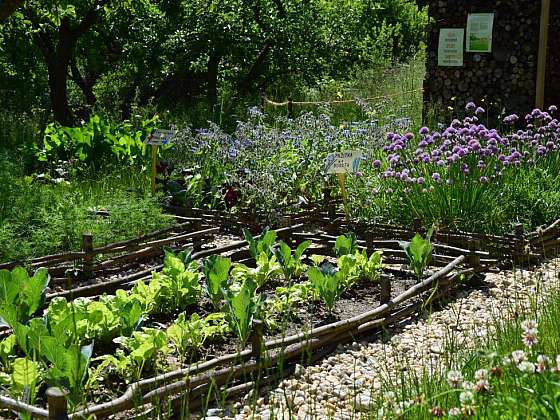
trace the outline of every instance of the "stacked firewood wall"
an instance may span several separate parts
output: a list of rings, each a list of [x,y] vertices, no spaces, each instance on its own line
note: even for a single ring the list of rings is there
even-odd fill
[[[554,0],[551,3],[550,16],[548,57],[547,66],[547,73],[545,95],[545,103],[560,106],[560,1]]]
[[[430,22],[428,30],[427,59],[427,71],[424,87],[425,91],[424,96],[425,101],[443,106],[462,107],[467,102],[473,100],[479,104],[484,99],[485,108],[493,108],[497,114],[504,106],[510,112],[524,112],[534,107],[538,53],[540,12],[540,1],[526,0],[498,0],[493,2],[477,0],[430,0],[429,5]],[[438,67],[438,41],[440,28],[466,28],[468,13],[495,13],[491,53],[478,53],[464,52],[464,65],[460,67]]]

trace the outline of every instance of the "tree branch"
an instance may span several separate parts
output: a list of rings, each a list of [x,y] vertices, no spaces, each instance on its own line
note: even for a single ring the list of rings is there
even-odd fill
[[[111,0],[97,0],[93,7],[89,10],[82,20],[72,32],[72,36],[76,39],[84,34],[91,29],[98,17],[100,12],[105,5],[111,2]]]

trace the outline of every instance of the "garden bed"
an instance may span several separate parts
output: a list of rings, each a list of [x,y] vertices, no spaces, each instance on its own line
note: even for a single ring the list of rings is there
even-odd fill
[[[118,392],[124,390],[124,378],[116,381],[114,367],[104,374],[105,380],[98,384],[97,391],[89,392],[94,401],[107,402],[81,410],[82,399],[75,408],[79,410],[72,417],[79,417],[91,414],[100,416],[136,407],[170,395],[187,393],[189,399],[194,401],[207,386],[210,379],[219,386],[226,385],[231,389],[242,389],[252,381],[250,373],[273,367],[282,361],[300,360],[308,350],[328,347],[334,343],[411,315],[429,298],[438,298],[447,285],[453,284],[460,276],[471,276],[475,271],[461,266],[465,261],[465,256],[458,256],[440,269],[433,267],[430,276],[417,285],[412,273],[397,266],[387,266],[375,282],[357,281],[343,290],[335,304],[328,308],[317,300],[319,295],[297,295],[305,283],[304,278],[295,277],[289,285],[275,275],[259,288],[259,299],[266,299],[264,307],[273,312],[276,304],[277,314],[268,314],[263,321],[271,329],[261,329],[262,322],[255,321],[250,338],[242,338],[251,343],[244,351],[238,338],[233,338],[230,332],[227,338],[212,339],[191,357],[181,362],[162,348],[150,360],[178,369],[152,378],[133,381],[122,396],[118,397]],[[204,296],[198,303],[181,306],[182,310],[165,310],[160,314],[147,311],[143,325],[156,334],[177,323],[177,314],[185,314],[185,320],[194,313],[205,321],[215,310],[210,299]],[[279,231],[287,245],[301,243],[304,235],[315,236],[313,245],[306,254],[331,254],[325,259],[335,261],[331,238],[321,233],[294,233],[301,225]],[[225,247],[197,252],[194,257],[202,257],[221,252],[229,252],[232,260],[246,262],[249,270],[255,266],[255,261],[248,258],[252,248],[241,248],[248,243],[240,241]],[[113,344],[94,349],[94,357],[104,356],[109,349],[118,347]],[[128,287],[135,284],[130,292],[118,292],[122,294],[145,293],[143,288],[137,289],[140,280],[128,283]],[[142,375],[153,375],[161,371],[157,364],[150,368],[146,367]],[[107,287],[85,295],[94,296],[114,290],[115,284]],[[386,285],[392,286],[391,300],[379,294]],[[13,409],[18,403],[3,397],[3,406]],[[439,284],[438,294],[422,295],[435,284]],[[62,292],[67,297],[85,296],[76,289],[76,293]],[[160,275],[155,274],[150,283],[144,283],[150,288]],[[170,266],[167,260],[163,271],[169,275]],[[43,408],[35,412],[40,417],[47,412]],[[304,262],[310,266],[316,263],[306,258]],[[52,307],[54,298],[60,296],[48,296]],[[101,363],[99,359],[92,367],[96,368]],[[290,290],[280,293],[278,287]],[[277,375],[270,373],[265,374],[271,378]],[[111,301],[104,297],[100,303]],[[183,380],[187,372],[190,379]],[[286,315],[293,309],[292,317]],[[39,398],[37,402],[47,402]]]

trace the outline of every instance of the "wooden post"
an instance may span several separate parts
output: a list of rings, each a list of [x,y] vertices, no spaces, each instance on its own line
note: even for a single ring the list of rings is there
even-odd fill
[[[419,218],[415,218],[413,221],[413,229],[415,232],[416,233],[420,233],[420,232],[422,228],[422,220]]]
[[[380,302],[382,305],[389,302],[391,299],[391,285],[389,277],[387,277],[382,275],[380,278]]]
[[[513,257],[514,262],[521,262],[521,259],[524,253],[525,243],[525,237],[523,224],[518,223],[513,226],[514,230],[514,233],[516,237],[516,248],[514,252],[518,254]]]
[[[92,252],[93,252],[93,235],[90,233],[82,233],[82,251],[86,253],[83,259],[83,271],[84,277],[88,279],[93,276],[93,260],[94,256]]]
[[[293,98],[290,96],[288,99],[288,118],[290,119],[294,119],[293,104]]]
[[[261,360],[264,348],[264,341],[263,337],[264,333],[264,323],[260,320],[254,319],[253,322],[251,336],[250,338],[251,342],[252,356],[257,360]]]
[[[467,263],[473,268],[478,269],[480,266],[480,255],[475,252],[480,249],[480,241],[475,239],[476,240],[473,240],[469,241],[469,250],[471,251],[467,258]]]
[[[67,402],[66,398],[69,392],[57,387],[49,387],[46,392],[48,405],[48,420],[64,420],[68,419]]]
[[[339,182],[340,187],[343,200],[345,214],[346,218],[346,222],[349,223],[349,219],[350,219],[349,215],[348,202],[347,193],[345,185],[346,179],[346,174],[344,173],[337,173],[337,177]]]
[[[201,238],[197,236],[193,238],[193,250],[196,252],[201,250],[202,248],[202,242]],[[199,231],[202,229],[201,224],[202,226],[202,222],[200,219],[196,219],[193,224],[193,228],[195,232]]]
[[[151,146],[152,154],[151,152],[152,164],[151,184],[152,192],[154,195],[156,191],[156,186],[157,166],[157,162],[158,146],[153,144]]]
[[[542,0],[541,5],[540,27],[539,44],[537,68],[536,99],[535,103],[536,107],[542,110],[544,107],[544,96],[546,77],[546,65],[548,53],[548,36],[549,28],[550,0]]]

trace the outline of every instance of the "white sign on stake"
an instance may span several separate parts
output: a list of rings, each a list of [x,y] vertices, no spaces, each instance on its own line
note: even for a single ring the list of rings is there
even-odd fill
[[[145,141],[144,144],[149,145],[165,145],[171,142],[172,138],[177,134],[177,130],[169,130],[155,129]]]
[[[364,154],[360,151],[345,151],[343,152],[338,152],[329,154],[326,160],[325,171],[329,174],[356,173],[358,170]]]

